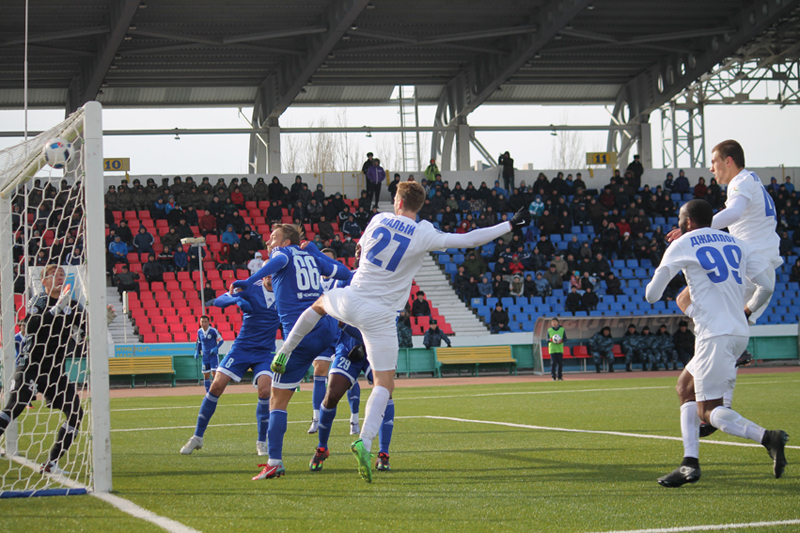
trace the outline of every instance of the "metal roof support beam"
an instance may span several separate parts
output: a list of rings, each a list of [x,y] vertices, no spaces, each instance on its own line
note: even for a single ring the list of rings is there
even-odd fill
[[[103,81],[128,30],[131,22],[139,6],[140,0],[118,0],[111,4],[110,15],[112,28],[110,33],[103,37],[98,49],[98,54],[94,59],[84,62],[79,73],[73,78],[67,94],[66,111],[67,116],[88,101],[95,99]]]
[[[466,116],[484,102],[505,82],[531,59],[546,44],[570,23],[572,19],[589,4],[591,0],[550,0],[533,12],[529,22],[537,24],[537,32],[511,36],[506,40],[509,53],[499,57],[493,54],[485,54],[479,57],[455,76],[443,89],[436,114],[434,125],[452,125],[459,119],[466,121]],[[444,140],[441,135],[434,134],[432,140],[431,158],[441,157],[441,170],[449,170],[449,156],[445,160],[448,150],[439,148]]]
[[[277,127],[277,120],[297,96],[343,36],[350,28],[355,20],[369,2],[369,0],[333,0],[324,18],[320,23],[328,28],[327,32],[308,35],[307,53],[300,57],[293,56],[285,58],[274,68],[259,86],[256,96],[252,122],[255,127],[264,127],[269,119],[274,119]],[[251,149],[255,144],[251,138]],[[255,155],[251,152],[251,159]]]

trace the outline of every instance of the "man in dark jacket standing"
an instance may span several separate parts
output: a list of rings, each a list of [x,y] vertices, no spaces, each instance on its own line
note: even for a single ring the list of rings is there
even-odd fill
[[[373,161],[373,165],[366,172],[367,198],[371,199],[374,195],[374,207],[378,206],[382,183],[386,180],[386,175],[384,170],[380,165],[380,160],[376,158]]]
[[[439,347],[441,346],[441,342],[444,341],[447,345],[447,347],[451,347],[451,342],[441,329],[439,329],[437,320],[434,319],[430,321],[430,328],[425,333],[423,342],[426,348]]]

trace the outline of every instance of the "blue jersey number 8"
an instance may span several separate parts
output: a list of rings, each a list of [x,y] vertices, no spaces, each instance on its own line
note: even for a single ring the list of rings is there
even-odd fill
[[[742,280],[740,270],[742,255],[741,249],[737,246],[733,245],[726,245],[721,252],[716,248],[708,246],[700,247],[696,253],[697,258],[701,266],[705,269],[710,280],[714,283],[720,283],[725,281],[729,276],[733,276],[735,282],[742,285]]]
[[[372,233],[371,237],[378,240],[366,255],[368,261],[381,268],[384,261],[376,257],[394,240],[398,242],[397,248],[384,269],[394,272],[408,247],[410,243],[410,239],[396,233],[394,234],[385,228],[379,227]]]

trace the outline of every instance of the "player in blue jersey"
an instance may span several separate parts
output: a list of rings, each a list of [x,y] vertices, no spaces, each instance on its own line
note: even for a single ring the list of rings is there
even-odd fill
[[[197,332],[196,350],[194,356],[197,359],[202,356],[202,371],[204,379],[204,384],[206,392],[208,392],[211,384],[211,380],[217,368],[219,361],[218,351],[224,342],[221,336],[217,330],[209,325],[209,317],[205,315],[200,317],[200,327]]]
[[[292,225],[275,224],[269,241],[270,259],[258,272],[246,280],[234,281],[232,289],[248,290],[258,279],[271,275],[280,321],[285,332],[291,330],[298,317],[322,294],[320,282],[321,276],[333,277],[339,279],[349,279],[350,273],[346,267],[327,258],[316,258],[299,247],[301,236],[300,228]],[[298,345],[290,364],[281,367],[282,373],[273,376],[268,434],[269,462],[254,479],[267,479],[281,477],[285,472],[282,460],[283,439],[287,426],[287,408],[295,389],[300,383],[316,356],[333,352],[333,346],[338,334],[337,322],[330,318],[318,322],[310,335]]]
[[[269,368],[274,354],[276,333],[279,326],[278,315],[270,276],[252,284],[248,289],[222,295],[214,300],[212,305],[221,308],[238,305],[243,312],[243,319],[239,333],[230,350],[218,366],[214,380],[201,405],[195,433],[181,450],[181,454],[188,455],[203,446],[203,436],[209,422],[215,411],[219,398],[231,380],[240,382],[245,372],[252,369],[254,376],[253,381],[258,390],[258,399],[256,414],[258,435],[256,447],[259,456],[267,455],[266,437],[269,419],[269,403],[272,380],[272,373]]]
[[[363,340],[352,337],[352,330],[348,329],[346,334],[343,330],[337,343],[334,361],[328,379],[327,391],[321,406],[319,425],[319,443],[309,464],[310,471],[322,471],[323,462],[329,457],[328,441],[336,414],[338,402],[349,391],[358,386],[358,378],[362,371],[372,384],[372,372],[364,350]],[[376,467],[378,471],[390,471],[389,460],[389,448],[393,432],[395,411],[393,399],[389,398],[379,433],[379,441],[380,449],[377,460]]]

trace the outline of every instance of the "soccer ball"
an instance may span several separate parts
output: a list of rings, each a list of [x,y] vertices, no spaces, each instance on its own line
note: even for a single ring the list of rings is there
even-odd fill
[[[73,147],[71,143],[62,138],[52,138],[47,141],[43,150],[46,161],[48,165],[55,169],[62,169],[68,164],[72,157],[73,153]]]
[[[553,343],[560,343],[562,339],[560,335],[556,334],[554,335],[553,335],[551,339]]]

